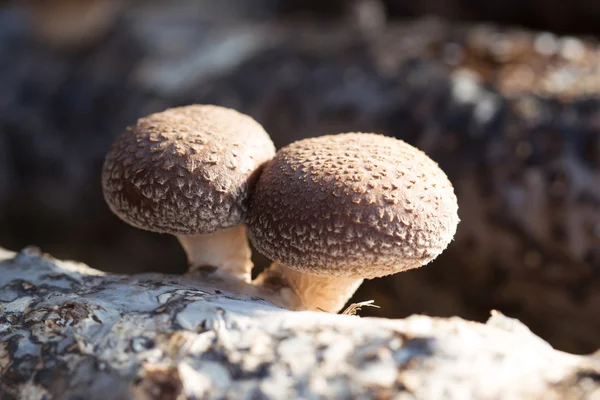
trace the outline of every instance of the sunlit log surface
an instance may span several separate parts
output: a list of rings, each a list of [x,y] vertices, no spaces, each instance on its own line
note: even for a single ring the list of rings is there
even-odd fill
[[[292,312],[278,308],[259,298],[261,293],[202,277],[195,278],[155,274],[129,276],[105,274],[79,263],[56,260],[33,249],[27,249],[17,254],[0,251],[0,399],[47,399],[52,398],[119,399],[244,398],[248,399],[331,398],[464,399],[579,399],[600,397],[600,359],[593,356],[576,356],[556,351],[517,321],[495,313],[485,325],[456,318],[442,319],[416,315],[402,321],[308,312]]]

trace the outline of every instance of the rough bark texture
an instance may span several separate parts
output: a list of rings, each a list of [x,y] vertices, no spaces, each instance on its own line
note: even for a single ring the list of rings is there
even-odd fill
[[[131,276],[108,275],[79,263],[59,261],[32,249],[26,249],[18,254],[0,251],[0,397],[4,399],[47,399],[51,398],[124,399],[134,397],[142,399],[268,398],[279,399],[299,398],[496,399],[600,399],[600,358],[593,356],[576,356],[556,351],[517,321],[495,313],[485,325],[456,318],[444,319],[414,316],[402,321],[282,310],[259,298],[260,294],[205,277],[187,277],[152,274]]]
[[[278,20],[267,15],[244,18],[246,8],[228,7],[232,1],[219,2],[221,14],[211,17],[201,1],[180,0],[168,2],[139,2],[145,5],[124,11],[108,36],[94,47],[73,53],[53,52],[33,42],[20,14],[12,9],[0,10],[0,60],[0,90],[0,243],[16,249],[33,242],[57,255],[77,259],[117,272],[186,269],[184,255],[174,239],[132,230],[112,216],[102,199],[99,182],[102,161],[113,138],[140,116],[172,106],[198,102],[225,105],[250,114],[265,126],[278,147],[300,138],[344,131],[373,131],[399,137],[427,152],[446,172],[456,187],[462,224],[447,251],[427,268],[364,284],[354,301],[373,298],[383,306],[380,316],[401,317],[416,312],[484,320],[492,307],[523,320],[532,330],[563,350],[586,353],[600,346],[600,82],[597,71],[600,58],[597,42],[485,25],[458,26],[435,20],[384,22],[375,9],[354,20]]]

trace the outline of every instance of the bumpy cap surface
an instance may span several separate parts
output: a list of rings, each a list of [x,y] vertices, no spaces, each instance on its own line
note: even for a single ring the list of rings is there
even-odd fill
[[[259,251],[287,266],[311,274],[349,277],[372,278],[391,274],[426,264],[442,252],[453,238],[459,221],[457,201],[452,185],[442,170],[426,154],[402,141],[381,135],[361,133],[348,133],[301,140],[281,149],[265,168],[256,187],[252,200],[248,225],[252,241]]]
[[[247,215],[249,194],[257,179],[261,165],[275,155],[275,148],[270,138],[259,123],[250,117],[230,109],[208,105],[193,105],[184,107],[174,108],[139,119],[136,125],[128,128],[114,143],[105,160],[102,178],[105,199],[112,211],[126,222],[138,228],[165,233],[187,235],[211,233],[243,223]]]

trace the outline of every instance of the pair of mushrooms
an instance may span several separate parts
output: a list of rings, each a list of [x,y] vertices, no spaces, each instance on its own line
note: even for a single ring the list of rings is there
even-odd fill
[[[453,238],[458,223],[457,202],[451,183],[436,163],[419,150],[397,139],[369,133],[351,133],[325,136],[297,141],[276,152],[270,137],[256,120],[233,110],[211,105],[194,105],[170,109],[142,118],[116,140],[106,158],[102,178],[105,199],[112,211],[124,221],[140,229],[176,235],[187,253],[191,271],[208,267],[250,283],[252,263],[246,228],[255,247],[275,262],[252,282],[274,295],[277,303],[289,309],[339,312],[364,279],[384,276],[424,265],[439,255]]]

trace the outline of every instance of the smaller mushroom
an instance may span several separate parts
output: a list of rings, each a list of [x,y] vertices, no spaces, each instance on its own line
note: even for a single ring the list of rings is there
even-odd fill
[[[102,176],[104,197],[111,210],[125,222],[140,229],[176,235],[187,254],[191,270],[207,267],[215,267],[249,283],[252,263],[244,222],[247,216],[249,196],[258,177],[262,164],[275,155],[275,148],[269,136],[257,121],[232,109],[209,105],[193,105],[169,109],[140,119],[119,136],[106,156]]]
[[[265,167],[252,196],[248,224],[250,237],[256,248],[275,262],[254,281],[276,294],[275,300],[287,308],[339,312],[364,280],[380,277],[425,265],[439,255],[453,239],[459,221],[457,200],[452,185],[442,170],[426,154],[402,141],[380,135],[364,133],[348,133],[301,140],[282,148]]]

